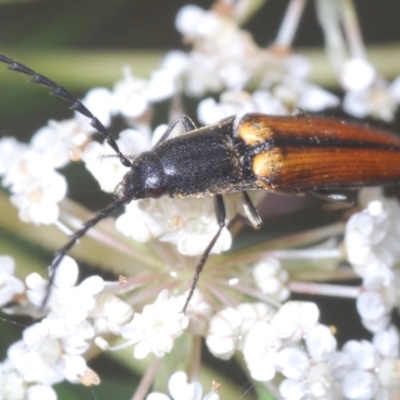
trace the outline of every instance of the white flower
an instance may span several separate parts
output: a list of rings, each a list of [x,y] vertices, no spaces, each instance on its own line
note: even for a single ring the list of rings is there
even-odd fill
[[[65,256],[59,265],[57,271],[47,306],[51,309],[53,315],[61,319],[66,326],[77,325],[86,319],[89,311],[93,309],[96,303],[94,296],[102,291],[104,287],[104,280],[98,276],[92,276],[84,280],[77,286],[75,286],[78,276],[78,267],[75,261],[68,256]],[[42,279],[38,274],[34,273],[26,277],[26,282],[29,289],[27,294],[32,303],[40,307],[47,290],[47,281]]]
[[[179,10],[176,16],[175,21],[175,26],[178,31],[182,34],[188,38],[193,38],[198,35],[198,27],[206,15],[206,11],[198,6],[192,5],[186,5]]]
[[[73,119],[58,121],[50,120],[47,125],[39,129],[33,136],[30,143],[32,148],[41,154],[45,158],[49,160],[54,168],[60,168],[66,165],[70,160],[77,161],[81,159],[82,150],[91,139],[90,133],[82,129],[81,125],[75,118]]]
[[[376,72],[373,66],[364,59],[356,58],[351,58],[342,64],[341,68],[340,77],[340,82],[346,91],[358,91],[363,90],[369,87],[373,82],[376,77]]]
[[[171,97],[178,91],[179,87],[176,81],[175,71],[164,69],[160,69],[155,71],[151,74],[146,93],[148,100],[154,102],[161,101]]]
[[[247,113],[255,112],[278,115],[284,115],[288,113],[288,111],[281,101],[272,95],[269,91],[263,90],[257,90],[251,94],[243,91],[225,91],[220,96],[220,100],[218,104],[214,98],[207,98],[202,100],[199,104],[197,112],[198,118],[202,124],[207,125],[215,123],[229,116],[236,115],[237,120]]]
[[[383,330],[389,325],[390,321],[390,312],[392,308],[390,304],[386,301],[385,297],[382,292],[376,291],[372,291],[366,290],[359,295],[356,302],[357,310],[361,317],[363,325],[372,332],[378,332]]]
[[[206,343],[211,353],[217,357],[226,360],[230,358],[239,347],[242,336],[241,328],[243,323],[243,315],[238,310],[231,308],[227,308],[220,311],[211,319],[210,324],[209,331],[206,338]]]
[[[153,304],[145,306],[142,313],[135,313],[132,321],[122,327],[121,334],[125,339],[129,339],[128,344],[132,344],[137,343],[134,350],[134,357],[140,359],[146,357],[151,351],[158,357],[162,357],[165,353],[170,352],[173,346],[175,339],[181,335],[188,324],[188,318],[181,312],[180,301],[173,297],[168,298],[168,294],[167,290],[163,290]]]
[[[59,208],[57,203],[61,201],[65,196],[67,190],[67,186],[65,178],[55,171],[50,171],[40,178],[32,177],[27,177],[23,183],[19,185],[20,190],[16,191],[15,185],[12,189],[14,193],[9,200],[19,209],[19,216],[22,221],[48,225],[57,221],[59,214]]]
[[[388,84],[383,80],[378,78],[367,88],[360,90],[351,91],[347,92],[343,100],[343,109],[348,113],[358,118],[365,118],[369,116],[388,122],[393,121],[398,104],[397,96]]]
[[[0,365],[0,399],[5,400],[57,400],[56,392],[50,386],[39,384],[29,384],[25,382],[19,373],[15,370],[10,362],[7,361]]]
[[[335,393],[335,383],[334,374],[337,367],[336,363],[337,359],[336,346],[336,340],[332,335],[328,327],[320,324],[309,330],[306,335],[305,339],[306,349],[294,346],[290,346],[285,348],[280,351],[277,358],[279,367],[282,373],[287,379],[283,380],[279,387],[280,393],[286,398],[291,400],[304,398],[307,394],[311,394],[317,398],[331,398]]]
[[[154,238],[176,245],[179,253],[186,255],[197,255],[202,253],[218,230],[218,225],[216,221],[212,199],[204,198],[173,199],[166,197],[158,199],[149,199],[131,202],[126,208],[126,212],[117,219],[116,226],[118,230],[137,241],[144,242]],[[232,239],[229,231],[224,228],[211,253],[219,253],[230,248]]]
[[[257,303],[242,303],[237,306],[236,309],[238,311],[242,314],[243,321],[241,327],[241,333],[244,337],[248,333],[256,322],[261,321],[270,321],[275,313],[275,309],[271,306],[264,303],[259,302]]]
[[[202,385],[198,382],[187,383],[187,376],[183,371],[178,371],[172,375],[168,383],[168,388],[173,400],[202,400]],[[146,398],[146,400],[170,400],[170,398],[164,394],[156,392],[151,392]],[[215,391],[211,391],[210,393],[203,398],[203,400],[219,400],[219,396]]]
[[[280,338],[292,341],[293,342],[297,342],[312,328],[317,324],[319,317],[319,309],[313,302],[289,301],[283,305],[272,319],[271,323],[277,331]]]
[[[125,117],[129,122],[134,123],[140,120],[148,121],[151,114],[151,108],[152,108],[148,93],[148,89],[149,81],[144,79],[133,76],[129,68],[125,67],[123,71],[124,75],[124,78],[116,83],[113,88],[114,104],[115,110]]]
[[[116,107],[114,103],[114,96],[112,92],[108,89],[99,87],[88,91],[85,97],[82,102],[90,111],[94,116],[99,119],[102,124],[106,127],[110,125],[112,116],[115,112]],[[91,120],[87,117],[80,113],[76,112],[75,117],[84,131],[91,133],[96,131],[90,124]]]
[[[286,347],[280,351],[277,358],[280,369],[283,374],[288,378],[295,380],[299,380],[304,378],[309,369],[310,365],[307,353],[299,348],[295,347]]]
[[[6,304],[13,299],[14,295],[22,293],[26,290],[22,281],[13,275],[15,267],[15,262],[13,258],[4,254],[3,256],[0,256],[0,307]]]
[[[307,332],[305,339],[307,350],[311,358],[316,361],[329,359],[331,355],[336,349],[337,343],[335,338],[327,326],[320,324],[318,324]]]
[[[67,187],[65,178],[53,169],[52,161],[48,156],[47,158],[37,151],[32,149],[23,151],[17,156],[12,158],[11,164],[5,174],[2,182],[3,186],[10,187],[12,194],[11,201],[15,206],[19,208],[19,216],[23,221],[36,223],[51,224],[57,220],[59,211],[57,203],[65,196]]]
[[[339,99],[334,95],[316,85],[310,83],[303,79],[298,79],[297,77],[287,76],[282,79],[282,81],[275,84],[271,92],[274,97],[279,100],[284,107],[290,112],[300,109],[312,112],[320,112],[326,108],[335,107],[339,105]]]
[[[160,237],[165,231],[161,221],[159,223],[157,220],[148,210],[147,204],[155,202],[153,199],[148,199],[144,200],[132,201],[125,207],[125,212],[116,219],[116,227],[118,231],[138,242],[144,243],[152,239]],[[163,201],[163,199],[157,199],[155,206],[157,206],[157,203]],[[145,209],[143,210],[143,205],[145,205]]]
[[[359,341],[351,340],[345,343],[342,350],[350,356],[355,366],[360,369],[366,370],[375,368],[380,360],[379,355],[372,343],[368,341],[364,340]]]
[[[131,306],[113,294],[106,292],[102,292],[95,299],[95,305],[93,309],[89,311],[89,316],[95,321],[93,323],[96,333],[112,333],[116,335],[120,333],[121,327],[131,319],[133,314],[133,310]]]
[[[385,284],[389,283],[391,274],[388,270],[400,259],[400,248],[398,245],[400,238],[400,228],[398,223],[400,220],[400,206],[396,200],[379,197],[374,200],[369,202],[367,208],[360,212],[353,215],[348,221],[346,226],[345,243],[349,262],[353,265],[356,273],[364,278],[373,272],[379,272],[387,277]]]
[[[235,308],[226,308],[218,312],[211,320],[208,334],[206,338],[206,343],[211,353],[217,357],[223,359],[228,359],[233,355],[236,350],[242,350],[246,342],[248,334],[259,321],[269,321],[274,314],[274,310],[269,306],[263,303],[242,303]]]
[[[375,396],[378,390],[378,384],[376,379],[374,375],[367,371],[362,371],[356,370],[348,373],[344,378],[342,384],[342,392],[346,399],[351,400],[372,400],[376,398]]]
[[[390,85],[383,79],[378,76],[373,66],[364,59],[357,58],[353,58],[343,63],[340,74],[340,81],[342,85],[347,92],[343,101],[343,109],[350,114],[359,118],[364,118],[368,116],[381,119],[387,122],[391,122],[394,118],[395,113],[399,99],[399,95],[400,91],[398,81],[395,81]]]
[[[262,260],[255,265],[253,267],[252,271],[255,282],[258,288],[264,293],[280,301],[286,301],[290,294],[286,284],[288,279],[288,275],[287,271],[283,269],[278,259],[270,257]]]
[[[29,387],[28,386],[26,396],[27,400],[57,400],[57,395],[53,388],[49,387],[50,386],[38,385],[33,385]]]
[[[40,323],[35,324],[26,329],[23,333],[23,340],[15,343],[8,349],[8,358],[25,382],[37,382],[42,384],[49,385],[59,382],[66,379],[72,382],[79,382],[79,376],[87,369],[86,363],[81,354],[85,352],[89,347],[87,340],[93,337],[94,331],[90,324],[86,321],[76,326],[74,330],[69,332],[60,327],[60,321],[56,318],[46,318]]]
[[[261,320],[254,323],[245,337],[243,345],[243,355],[252,378],[259,381],[270,381],[275,375],[275,370],[277,363],[277,352],[282,344],[277,331],[270,323],[263,320]]]
[[[26,390],[26,386],[23,379],[15,369],[10,369],[10,362],[0,365],[0,399],[9,400],[19,400],[24,399],[25,394]]]
[[[391,358],[398,358],[400,354],[400,337],[399,332],[395,326],[390,326],[387,330],[376,333],[373,338],[373,343],[375,347],[379,353],[382,357]]]
[[[159,240],[165,242],[169,242],[176,245],[179,253],[191,256],[202,254],[219,228],[215,216],[214,211],[207,207],[213,200],[199,199],[187,199],[190,201],[184,201],[180,202],[181,207],[180,212],[175,215],[170,215],[171,221],[174,217],[179,223],[183,224],[180,229],[173,232],[165,233]],[[228,229],[225,226],[210,253],[219,253],[227,250],[231,247],[232,237]]]

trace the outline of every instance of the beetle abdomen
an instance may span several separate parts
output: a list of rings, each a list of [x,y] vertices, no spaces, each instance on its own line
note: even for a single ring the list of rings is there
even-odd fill
[[[400,180],[400,138],[389,133],[364,126],[333,119],[313,117],[273,117],[255,114],[248,114],[239,122],[238,134],[251,148],[253,153],[252,170],[259,185],[267,189],[289,193],[297,193],[320,189],[356,187],[389,183]]]

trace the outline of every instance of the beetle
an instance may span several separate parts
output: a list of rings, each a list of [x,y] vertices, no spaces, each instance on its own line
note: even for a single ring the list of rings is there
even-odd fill
[[[42,85],[52,89],[51,94],[72,103],[70,108],[88,117],[93,127],[103,135],[124,166],[131,168],[115,189],[113,202],[75,232],[65,246],[59,249],[52,265],[47,294],[43,306],[47,301],[57,268],[64,256],[91,227],[134,199],[155,198],[166,196],[179,198],[213,196],[218,229],[197,263],[193,280],[183,310],[186,310],[204,265],[225,224],[226,215],[223,194],[241,192],[246,216],[256,230],[262,225],[261,217],[247,194],[248,190],[266,190],[279,193],[296,194],[313,193],[331,199],[344,199],[328,192],[333,190],[386,184],[400,180],[400,138],[386,131],[371,128],[365,125],[334,119],[301,114],[293,116],[272,116],[261,114],[247,114],[238,119],[234,115],[215,124],[198,128],[188,116],[182,116],[171,123],[153,150],[142,153],[132,161],[122,154],[114,138],[95,116],[80,101],[61,86],[20,63],[0,54],[0,61],[9,65],[8,69],[31,76],[30,82]],[[169,137],[177,123],[182,123],[185,134],[174,138]]]

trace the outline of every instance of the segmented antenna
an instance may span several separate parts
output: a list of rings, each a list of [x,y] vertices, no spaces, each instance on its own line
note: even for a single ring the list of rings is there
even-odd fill
[[[91,126],[104,136],[107,142],[110,146],[117,154],[122,164],[127,167],[131,167],[132,165],[131,161],[122,154],[114,138],[111,134],[97,118],[84,106],[82,102],[70,93],[68,91],[51,80],[37,73],[31,69],[1,54],[0,55],[0,61],[9,65],[8,69],[13,71],[22,73],[34,77],[27,82],[38,84],[52,89],[50,95],[59,97],[73,104],[69,108],[82,114],[90,119]]]
[[[37,73],[31,69],[1,54],[0,55],[0,61],[9,65],[8,69],[14,71],[22,73],[33,77],[29,82],[45,86],[52,89],[50,94],[61,98],[71,103],[70,109],[74,110],[91,119],[90,124],[100,133],[105,137],[107,142],[110,146],[117,154],[122,164],[127,167],[132,167],[132,162],[122,154],[114,138],[111,134],[95,116],[85,107],[81,101],[68,92],[68,91],[51,80]],[[51,289],[55,279],[57,269],[62,260],[67,253],[86,232],[100,221],[108,216],[129,202],[131,199],[123,198],[114,202],[106,208],[97,213],[95,217],[83,224],[83,228],[72,234],[67,244],[56,252],[56,258],[52,265],[46,294],[41,305],[42,310],[47,303],[50,295]]]
[[[64,257],[67,253],[76,243],[79,239],[85,235],[88,230],[99,222],[104,219],[117,210],[126,204],[131,200],[123,198],[123,199],[114,202],[106,208],[98,212],[94,218],[83,223],[83,228],[73,233],[70,237],[70,239],[66,245],[60,249],[55,253],[56,258],[51,266],[51,271],[46,293],[46,294],[42,302],[41,309],[45,307],[48,301],[55,278],[57,269],[61,262]]]

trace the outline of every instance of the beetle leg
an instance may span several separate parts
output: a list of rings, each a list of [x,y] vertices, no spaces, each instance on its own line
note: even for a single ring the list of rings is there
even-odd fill
[[[182,116],[176,119],[170,124],[165,132],[157,143],[155,147],[156,147],[162,143],[166,140],[167,140],[174,128],[180,122],[183,126],[185,133],[188,133],[198,128],[196,126],[194,123],[191,119],[191,118],[185,115]]]
[[[190,290],[185,302],[182,312],[185,312],[190,301],[192,297],[198,281],[201,272],[206,262],[210,252],[218,239],[223,229],[226,225],[226,212],[224,203],[223,199],[221,195],[216,195],[214,198],[214,206],[217,222],[219,226],[218,230],[210,242],[205,250],[196,266],[195,272]]]
[[[327,191],[322,190],[309,192],[316,197],[329,202],[330,204],[327,205],[329,209],[337,210],[350,207],[354,205],[354,199],[347,195],[342,193],[331,193]]]
[[[261,218],[257,209],[252,202],[247,192],[243,191],[242,193],[244,210],[248,220],[249,220],[252,225],[254,229],[260,229],[263,223]]]

